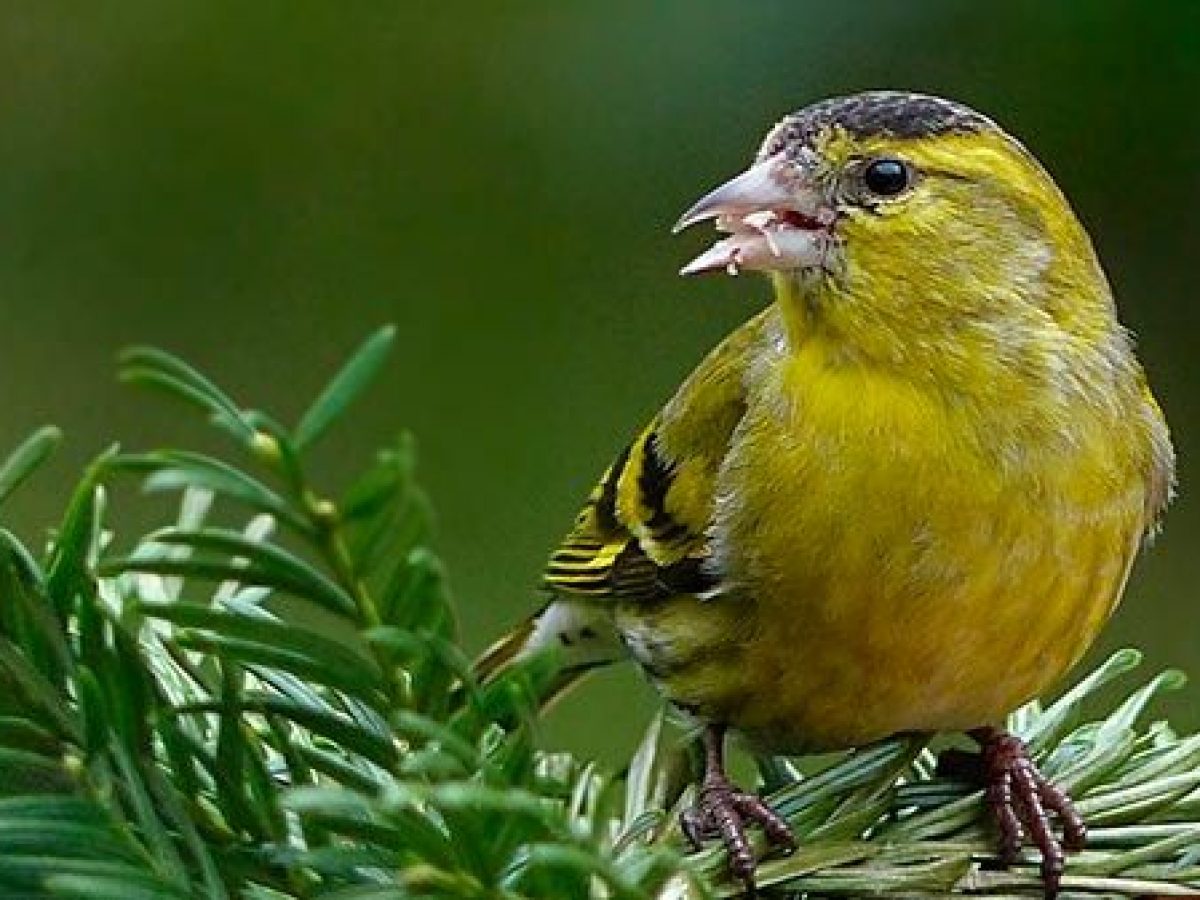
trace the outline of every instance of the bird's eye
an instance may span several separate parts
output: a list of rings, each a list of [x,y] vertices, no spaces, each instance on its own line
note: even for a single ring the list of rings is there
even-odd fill
[[[905,190],[911,182],[911,175],[909,167],[902,161],[890,158],[882,158],[871,162],[863,172],[863,183],[875,195],[886,197],[894,196]]]

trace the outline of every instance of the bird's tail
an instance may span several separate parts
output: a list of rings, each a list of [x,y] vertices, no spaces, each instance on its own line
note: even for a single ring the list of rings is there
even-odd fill
[[[553,651],[558,662],[555,672],[540,688],[540,706],[546,708],[577,684],[588,674],[596,669],[617,661],[622,657],[622,649],[608,611],[602,606],[581,600],[554,600],[494,643],[478,657],[473,666],[474,675],[479,683],[486,685],[517,664],[537,654]]]
[[[472,666],[473,674],[478,682],[485,684],[493,680],[500,673],[512,665],[522,654],[535,627],[536,616],[531,616],[491,645],[477,657]]]

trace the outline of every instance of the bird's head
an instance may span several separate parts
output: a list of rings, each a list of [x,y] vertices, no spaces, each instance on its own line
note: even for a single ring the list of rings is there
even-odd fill
[[[711,218],[726,236],[683,268],[682,273],[752,270],[772,273],[779,289],[802,297],[806,307],[872,330],[868,337],[910,341],[915,335],[934,340],[948,328],[957,333],[968,318],[991,324],[1054,319],[1070,331],[1075,319],[1111,319],[1111,301],[1088,237],[1049,175],[1026,149],[987,117],[955,102],[903,92],[872,92],[823,101],[785,118],[769,132],[751,168],[702,197],[679,221],[677,230]]]

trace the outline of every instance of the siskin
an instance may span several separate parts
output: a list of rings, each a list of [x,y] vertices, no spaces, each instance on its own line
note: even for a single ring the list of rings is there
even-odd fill
[[[966,731],[981,744],[980,766],[1006,858],[1013,860],[1026,836],[1040,849],[1047,895],[1058,892],[1066,850],[1082,847],[1086,830],[1067,797],[1037,772],[1020,741],[998,727],[1005,714],[1046,689],[1080,658],[1117,605],[1141,544],[1154,530],[1172,491],[1174,459],[1166,423],[1149,389],[1088,236],[1050,176],[1025,148],[988,118],[955,102],[909,93],[873,92],[819,102],[785,118],[769,132],[751,168],[706,195],[681,218],[677,229],[711,219],[726,236],[683,268],[682,273],[760,271],[770,275],[775,301],[714,349],[604,474],[545,573],[552,601],[483,657],[482,675],[544,647],[564,647],[563,685],[598,665],[631,656],[672,706],[703,729],[705,767],[695,806],[680,822],[690,840],[723,839],[733,873],[752,884],[755,862],[744,828],[758,823],[775,845],[793,845],[787,824],[756,796],[736,790],[723,771],[724,732],[732,728],[759,750],[793,754],[857,746],[903,732]]]

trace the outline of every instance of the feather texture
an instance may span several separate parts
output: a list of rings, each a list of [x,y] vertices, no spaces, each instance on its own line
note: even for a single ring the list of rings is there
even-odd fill
[[[1172,490],[1174,458],[1165,422],[1147,387],[1088,237],[1050,177],[1022,146],[995,127],[886,131],[835,127],[797,132],[794,159],[811,161],[814,182],[840,204],[845,179],[865,157],[899,157],[923,178],[898,201],[843,205],[821,269],[776,273],[774,304],[722,341],[604,473],[545,571],[552,604],[527,626],[515,652],[569,638],[583,621],[604,621],[671,703],[702,721],[734,726],[763,747],[790,752],[856,745],[902,731],[967,729],[987,724],[1049,686],[1081,656],[1118,603],[1143,536],[1154,529]],[[573,649],[572,670],[615,657],[611,642]]]

